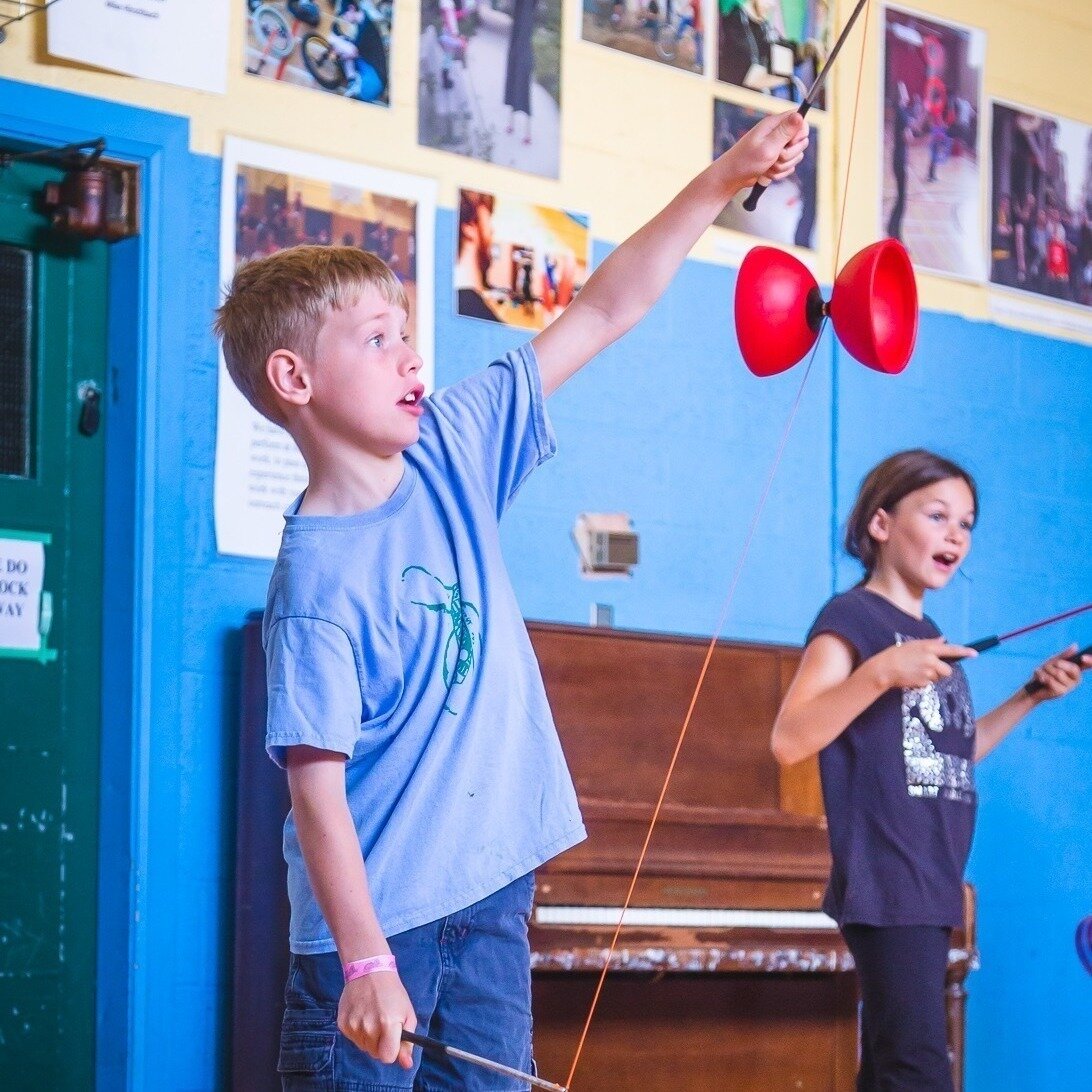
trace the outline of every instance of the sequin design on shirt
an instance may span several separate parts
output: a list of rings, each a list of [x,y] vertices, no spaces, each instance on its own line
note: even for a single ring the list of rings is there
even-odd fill
[[[946,731],[959,733],[968,738],[973,736],[975,725],[970,697],[965,677],[961,671],[954,671],[952,675],[920,688],[906,688],[902,693],[903,750],[908,795],[920,798],[938,798],[973,804],[975,797],[973,761],[958,755],[938,751],[931,737]],[[909,638],[897,634],[896,643],[900,645]]]
[[[404,582],[410,572],[419,572],[435,581],[447,594],[446,602],[434,603],[412,600],[413,604],[447,617],[451,620],[452,630],[445,642],[441,667],[444,684],[449,689],[464,682],[475,665],[475,635],[473,629],[474,621],[480,618],[480,612],[473,604],[463,600],[458,581],[446,584],[421,565],[410,565],[403,570],[401,577]],[[444,710],[454,716],[455,711],[445,704]],[[479,651],[482,643],[481,635],[476,635]]]

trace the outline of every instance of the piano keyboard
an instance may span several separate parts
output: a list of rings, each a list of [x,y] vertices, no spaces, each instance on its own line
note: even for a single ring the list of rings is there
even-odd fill
[[[639,907],[629,907],[622,916],[622,907],[540,905],[535,907],[534,918],[536,925],[596,926],[617,927],[620,916],[624,926],[714,928],[784,929],[791,930],[837,930],[836,922],[820,911],[763,910]]]

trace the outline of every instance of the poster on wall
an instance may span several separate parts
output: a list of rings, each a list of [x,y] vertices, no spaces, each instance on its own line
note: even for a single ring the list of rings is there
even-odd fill
[[[229,16],[227,5],[219,0],[65,0],[47,8],[47,47],[50,55],[146,79],[219,94],[226,92]]]
[[[52,542],[51,533],[0,529],[0,658],[36,659],[44,663],[56,658],[56,651],[45,647],[51,620],[51,598],[43,593],[45,573],[45,546]]]
[[[800,103],[821,69],[830,48],[830,3],[826,0],[718,0],[716,34],[717,53],[716,76],[720,81],[794,103]],[[816,97],[815,108],[826,109],[826,88]]]
[[[993,284],[1092,309],[1092,126],[1021,106],[992,101],[992,169],[989,279]]]
[[[708,0],[583,0],[580,32],[582,40],[692,73],[704,73]]]
[[[419,47],[418,144],[552,178],[559,176],[561,107],[560,74],[562,0],[422,0]]]
[[[229,137],[224,146],[221,221],[220,278],[226,288],[239,264],[299,244],[359,246],[382,256],[403,285],[409,303],[408,335],[424,361],[420,380],[431,390],[433,371],[433,267],[436,184],[431,180]],[[217,549],[221,553],[260,558],[276,557],[283,525],[282,513],[306,485],[305,464],[288,434],[254,410],[233,385],[221,355],[219,367],[214,497]]]
[[[935,273],[974,280],[984,280],[980,142],[982,109],[982,81],[986,33],[891,7],[885,10],[883,85],[882,195],[881,232],[904,243],[917,266]]]
[[[787,245],[815,249],[818,194],[819,133],[813,126],[804,158],[790,177],[770,184],[754,212],[743,209],[743,203],[750,191],[749,187],[735,196],[717,217],[715,223],[719,226]],[[713,158],[717,158],[732,147],[740,137],[765,116],[764,112],[717,99],[714,109]]]
[[[590,266],[590,230],[587,216],[488,193],[460,189],[454,276],[455,308],[458,315],[539,331],[557,318],[583,286]]]
[[[247,0],[234,0],[241,7],[245,2],[245,71],[260,78],[323,91],[355,101],[389,106],[389,62],[394,0],[287,0],[286,4]]]

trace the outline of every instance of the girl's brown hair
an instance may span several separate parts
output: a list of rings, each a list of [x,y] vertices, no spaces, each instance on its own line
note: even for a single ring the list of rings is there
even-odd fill
[[[878,545],[867,528],[878,510],[893,511],[898,502],[912,492],[937,482],[955,478],[963,479],[971,491],[976,512],[978,508],[978,489],[973,477],[961,466],[932,452],[920,448],[900,452],[890,456],[871,470],[862,483],[856,500],[847,522],[844,543],[846,551],[861,562],[867,574],[871,574],[878,560]]]

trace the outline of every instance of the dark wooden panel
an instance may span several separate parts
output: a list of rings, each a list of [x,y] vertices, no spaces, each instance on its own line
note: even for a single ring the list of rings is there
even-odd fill
[[[841,1092],[852,1087],[856,1063],[856,1001],[850,975],[742,975],[611,976],[602,997],[573,1084],[581,1092],[616,1092],[625,1088],[644,1092],[769,1092],[782,1089],[806,1092]],[[595,985],[595,976],[540,974],[534,980],[535,1056],[541,1075],[563,1083],[570,1068]]]
[[[532,622],[528,626],[546,684],[555,719],[580,797],[656,801],[710,643],[702,639]],[[769,733],[782,693],[783,659],[796,665],[799,649],[720,641],[716,647],[687,734],[683,753],[666,800],[691,807],[742,806],[778,810],[780,793],[778,773],[769,751]]]

